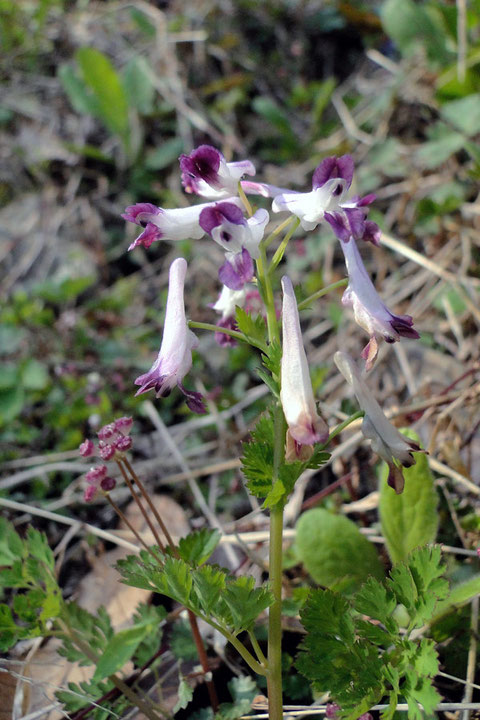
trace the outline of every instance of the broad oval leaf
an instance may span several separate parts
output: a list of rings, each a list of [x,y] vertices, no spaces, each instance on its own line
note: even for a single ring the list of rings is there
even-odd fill
[[[305,512],[298,521],[295,546],[297,554],[314,580],[320,585],[348,592],[355,591],[370,575],[380,580],[385,576],[375,548],[360,532],[354,522],[341,515],[335,515],[324,509],[317,508]]]
[[[405,485],[403,493],[398,495],[387,485],[388,467],[384,462],[381,471],[381,477],[379,509],[382,531],[391,560],[395,564],[406,561],[409,554],[416,548],[435,541],[439,520],[437,509],[438,497],[435,489],[433,476],[429,468],[427,456],[418,452],[415,456],[416,464],[409,468],[404,469]],[[418,443],[419,437],[411,430],[401,430],[406,436]]]

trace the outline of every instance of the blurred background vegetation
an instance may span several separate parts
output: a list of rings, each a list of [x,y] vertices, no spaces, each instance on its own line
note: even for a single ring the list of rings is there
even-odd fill
[[[385,231],[440,265],[475,281],[479,274],[477,191],[480,174],[480,46],[480,0],[277,1],[93,2],[86,0],[0,0],[0,151],[0,457],[6,468],[21,467],[22,458],[54,451],[68,460],[85,435],[118,414],[141,414],[141,398],[134,399],[133,378],[149,367],[158,349],[166,292],[166,274],[171,258],[181,253],[191,261],[187,302],[189,317],[212,322],[221,250],[206,240],[170,245],[158,242],[148,251],[125,252],[135,230],[119,217],[125,206],[141,200],[172,208],[192,202],[181,190],[177,157],[203,142],[218,146],[229,159],[250,158],[257,167],[257,175],[280,186],[307,189],[313,169],[325,155],[351,152],[357,161],[357,192],[376,191],[378,198],[371,215]],[[429,381],[435,384],[447,366],[447,376],[479,354],[471,340],[480,320],[469,312],[477,302],[470,285],[431,284],[427,303],[417,306],[423,348],[441,358]],[[211,401],[220,410],[238,402],[257,381],[254,370],[259,361],[245,348],[214,351],[213,338],[204,338],[190,382],[205,385]],[[289,255],[289,270],[305,295],[344,273],[330,232],[321,229],[305,237],[298,232]],[[330,357],[318,349],[336,335],[357,347],[362,335],[340,310],[339,297],[316,308],[307,337],[316,364],[311,368],[317,390],[330,370]],[[72,475],[59,473],[49,485],[40,476],[28,490],[40,498],[58,495]],[[373,267],[384,296],[389,276],[399,258],[378,254]],[[160,404],[166,423],[185,420],[185,409],[175,393]],[[449,326],[441,330],[449,313],[458,319],[463,346]],[[264,399],[254,399],[245,416],[247,424],[263,407]],[[409,310],[397,289],[409,274],[396,279],[397,310]],[[320,340],[314,331],[323,321],[325,329]]]

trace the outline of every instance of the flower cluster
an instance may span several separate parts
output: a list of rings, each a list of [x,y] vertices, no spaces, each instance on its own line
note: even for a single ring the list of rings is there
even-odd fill
[[[272,199],[271,212],[290,213],[305,231],[313,231],[322,221],[329,225],[338,239],[345,258],[348,281],[342,300],[343,305],[351,307],[356,321],[368,334],[369,340],[362,353],[367,371],[371,369],[377,356],[379,338],[393,344],[403,338],[419,338],[410,316],[393,314],[379,297],[363,263],[357,242],[379,244],[381,235],[378,226],[368,218],[368,209],[376,196],[349,196],[354,174],[354,164],[351,155],[326,157],[313,172],[311,192],[300,192],[243,178],[257,174],[251,161],[227,162],[221,152],[206,144],[179,158],[184,189],[209,201],[190,207],[166,210],[147,203],[141,203],[127,208],[123,218],[144,228],[129,249],[142,245],[147,248],[156,240],[199,239],[206,234],[225,251],[225,259],[217,273],[223,286],[218,299],[211,307],[220,314],[219,327],[225,329],[214,334],[220,345],[232,345],[236,342],[227,330],[236,330],[235,307],[245,307],[249,294],[248,283],[255,282],[255,261],[261,257],[260,247],[271,215],[263,208],[247,216],[248,204],[245,193]],[[307,458],[314,443],[323,442],[328,438],[328,428],[316,409],[292,283],[288,277],[282,279],[283,297],[283,354],[281,366],[281,399],[287,424],[287,460]],[[178,258],[171,265],[164,332],[159,354],[151,369],[135,381],[140,387],[137,395],[153,389],[158,397],[168,395],[176,385],[185,394],[188,407],[198,413],[205,412],[201,394],[185,389],[182,383],[192,364],[192,351],[198,343],[187,324],[184,303],[184,285],[187,266],[185,259]],[[392,484],[398,492],[401,486],[394,458],[406,465],[414,460],[383,422],[378,423],[378,413],[369,408],[363,426],[375,449],[390,463]],[[362,381],[356,378],[354,390],[361,404],[368,394],[357,392]],[[348,361],[341,359],[339,366],[343,373]],[[357,377],[351,367],[349,377]]]
[[[96,445],[91,439],[85,439],[79,447],[79,452],[82,457],[98,457],[105,462],[122,459],[124,455],[132,446],[132,439],[130,435],[133,421],[131,417],[121,417],[110,423],[103,426],[98,432],[98,441]],[[115,479],[107,474],[107,466],[103,464],[92,466],[85,476],[87,486],[84,492],[84,498],[86,502],[92,502],[98,495],[107,493],[114,489],[116,483]]]

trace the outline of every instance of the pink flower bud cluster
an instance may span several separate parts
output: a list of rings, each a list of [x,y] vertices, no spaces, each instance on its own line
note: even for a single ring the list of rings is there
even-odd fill
[[[98,441],[97,445],[90,439],[86,439],[79,447],[79,454],[84,457],[98,457],[105,462],[122,459],[125,453],[132,448],[132,439],[130,435],[133,421],[131,417],[121,417],[101,428],[98,432]],[[105,494],[114,489],[116,482],[114,478],[107,475],[107,466],[102,464],[93,467],[86,473],[85,478],[88,484],[83,496],[86,502],[92,502],[100,494]]]

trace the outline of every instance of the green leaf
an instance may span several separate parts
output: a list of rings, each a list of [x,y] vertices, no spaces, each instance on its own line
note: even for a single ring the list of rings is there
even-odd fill
[[[433,620],[435,621],[455,607],[458,607],[464,605],[477,595],[480,595],[480,575],[475,575],[475,576],[464,582],[457,585],[452,588],[447,598],[443,601],[439,602],[435,610]]]
[[[183,676],[180,676],[180,679],[178,691],[178,699],[173,709],[174,716],[180,709],[185,709],[193,698],[193,690]]]
[[[354,606],[357,612],[367,615],[371,618],[379,621],[384,625],[390,633],[394,633],[398,632],[398,626],[392,615],[397,605],[397,601],[393,593],[382,584],[375,579],[370,577],[355,596],[354,601]]]
[[[133,618],[134,625],[141,624],[150,623],[152,630],[140,643],[133,656],[133,661],[137,667],[141,667],[150,660],[155,653],[159,650],[163,632],[161,625],[167,614],[166,609],[162,606],[156,606],[145,603],[140,603],[137,608]]]
[[[266,322],[261,314],[255,316],[246,312],[243,308],[236,306],[236,321],[239,331],[243,333],[247,340],[263,344],[265,343],[266,331]]]
[[[180,539],[178,546],[178,551],[182,559],[186,562],[196,567],[205,563],[214,551],[218,544],[221,536],[218,530],[213,530],[204,528]]]
[[[19,385],[6,389],[0,391],[0,425],[8,423],[15,419],[22,411],[24,403],[24,389]]]
[[[227,574],[215,566],[206,565],[193,572],[193,580],[198,600],[204,613],[208,615],[212,613],[224,591],[226,584]]]
[[[461,133],[451,130],[451,128],[443,123],[438,122],[428,131],[429,140],[424,142],[416,154],[417,159],[420,164],[428,169],[436,168],[449,159],[451,155],[457,152],[463,148],[465,143],[465,138]]]
[[[252,104],[255,112],[267,120],[270,125],[274,127],[286,138],[294,139],[294,135],[291,123],[288,117],[282,109],[270,98],[263,96],[259,96],[254,99]]]
[[[184,151],[184,144],[182,138],[172,138],[161,143],[159,146],[147,153],[145,160],[145,167],[149,170],[157,171],[169,166],[178,159],[179,155]]]
[[[15,560],[17,560],[21,558],[23,554],[23,542],[15,530],[13,525],[4,518],[0,517],[0,566],[11,566]]]
[[[303,513],[297,524],[295,545],[297,554],[314,580],[319,584],[326,587],[335,587],[350,592],[359,587],[370,575],[381,580],[385,575],[374,546],[360,533],[355,523],[343,516],[333,514],[321,508],[316,508]]]
[[[130,104],[137,109],[139,113],[146,115],[150,114],[153,110],[153,103],[155,95],[155,88],[153,84],[153,71],[144,57],[140,56],[134,56],[127,64],[122,73],[123,86]]]
[[[441,108],[440,113],[443,118],[469,137],[473,136],[480,132],[480,96],[476,93],[445,104]]]
[[[66,615],[65,619],[68,626],[98,655],[102,654],[110,641],[113,637],[113,631],[108,614],[104,607],[100,607],[97,612],[96,617],[73,602],[69,602],[64,605],[62,611]],[[88,657],[84,655],[82,651],[73,644],[69,636],[62,636],[63,643],[58,652],[61,656],[65,657],[71,662],[78,662],[82,666],[92,665],[92,660]]]
[[[60,65],[58,72],[58,76],[62,86],[74,110],[80,114],[92,115],[96,117],[100,115],[98,100],[89,93],[84,82],[79,76],[74,68],[69,64],[65,63]]]
[[[75,57],[81,69],[84,82],[92,92],[97,104],[99,116],[110,131],[119,135],[126,141],[129,126],[127,97],[119,76],[110,61],[103,53],[96,49],[87,47],[83,47],[76,52]]]
[[[332,697],[340,704],[345,715],[355,718],[380,699],[383,693],[383,684],[381,676],[382,662],[378,655],[378,650],[365,640],[356,638],[351,605],[340,595],[328,590],[313,590],[310,595],[305,606],[301,612],[301,618],[307,634],[303,641],[296,663],[297,669],[314,684],[314,688],[321,693],[329,691]],[[349,714],[355,710],[354,716]]]
[[[47,368],[45,364],[34,359],[35,358],[29,358],[22,368],[21,373],[22,383],[25,388],[31,390],[43,390],[49,384],[49,376]]]
[[[175,623],[172,629],[170,637],[170,648],[175,658],[179,660],[191,661],[198,660],[198,653],[192,634],[192,630],[189,623],[185,621],[180,621]]]
[[[20,384],[20,375],[17,363],[9,362],[5,362],[0,365],[0,391],[13,388]]]
[[[269,589],[264,587],[260,588],[256,588],[254,578],[249,576],[240,576],[228,584],[221,598],[230,611],[232,624],[233,629],[238,632],[243,629],[249,629],[261,613],[273,603],[273,596]]]
[[[404,54],[409,55],[416,51],[419,46],[425,47],[429,58],[441,64],[447,63],[452,54],[447,49],[444,29],[442,24],[422,6],[411,0],[387,0],[382,4],[380,13],[383,26],[386,32]]]
[[[18,636],[18,629],[14,621],[10,608],[4,604],[0,604],[0,649],[2,652],[6,651],[16,643]]]
[[[108,643],[101,657],[99,658],[93,678],[96,680],[100,680],[110,676],[123,667],[128,660],[133,656],[138,647],[141,642],[153,629],[151,623],[146,623],[142,625],[137,625],[130,628],[118,631]]]
[[[416,649],[413,659],[413,664],[419,676],[434,677],[437,675],[439,668],[439,664],[438,655],[436,650],[434,641],[423,637]]]
[[[387,484],[388,472],[388,465],[382,462],[379,508],[382,532],[385,538],[388,551],[393,564],[405,561],[410,553],[417,547],[435,541],[439,520],[437,508],[438,504],[438,496],[435,488],[433,475],[429,468],[427,456],[418,452],[415,456],[416,464],[409,468],[404,468],[405,486],[403,493],[399,495],[395,494]],[[411,431],[402,431],[405,435],[416,442],[420,441],[418,436]]]
[[[0,356],[7,356],[16,353],[26,338],[26,334],[25,329],[12,324],[0,324]]]
[[[242,465],[242,470],[247,480],[247,486],[250,492],[257,497],[266,497],[272,488],[274,448],[274,435],[272,414],[268,413],[260,417],[254,429],[251,434],[251,440],[247,443],[242,444],[243,455],[241,459]]]

